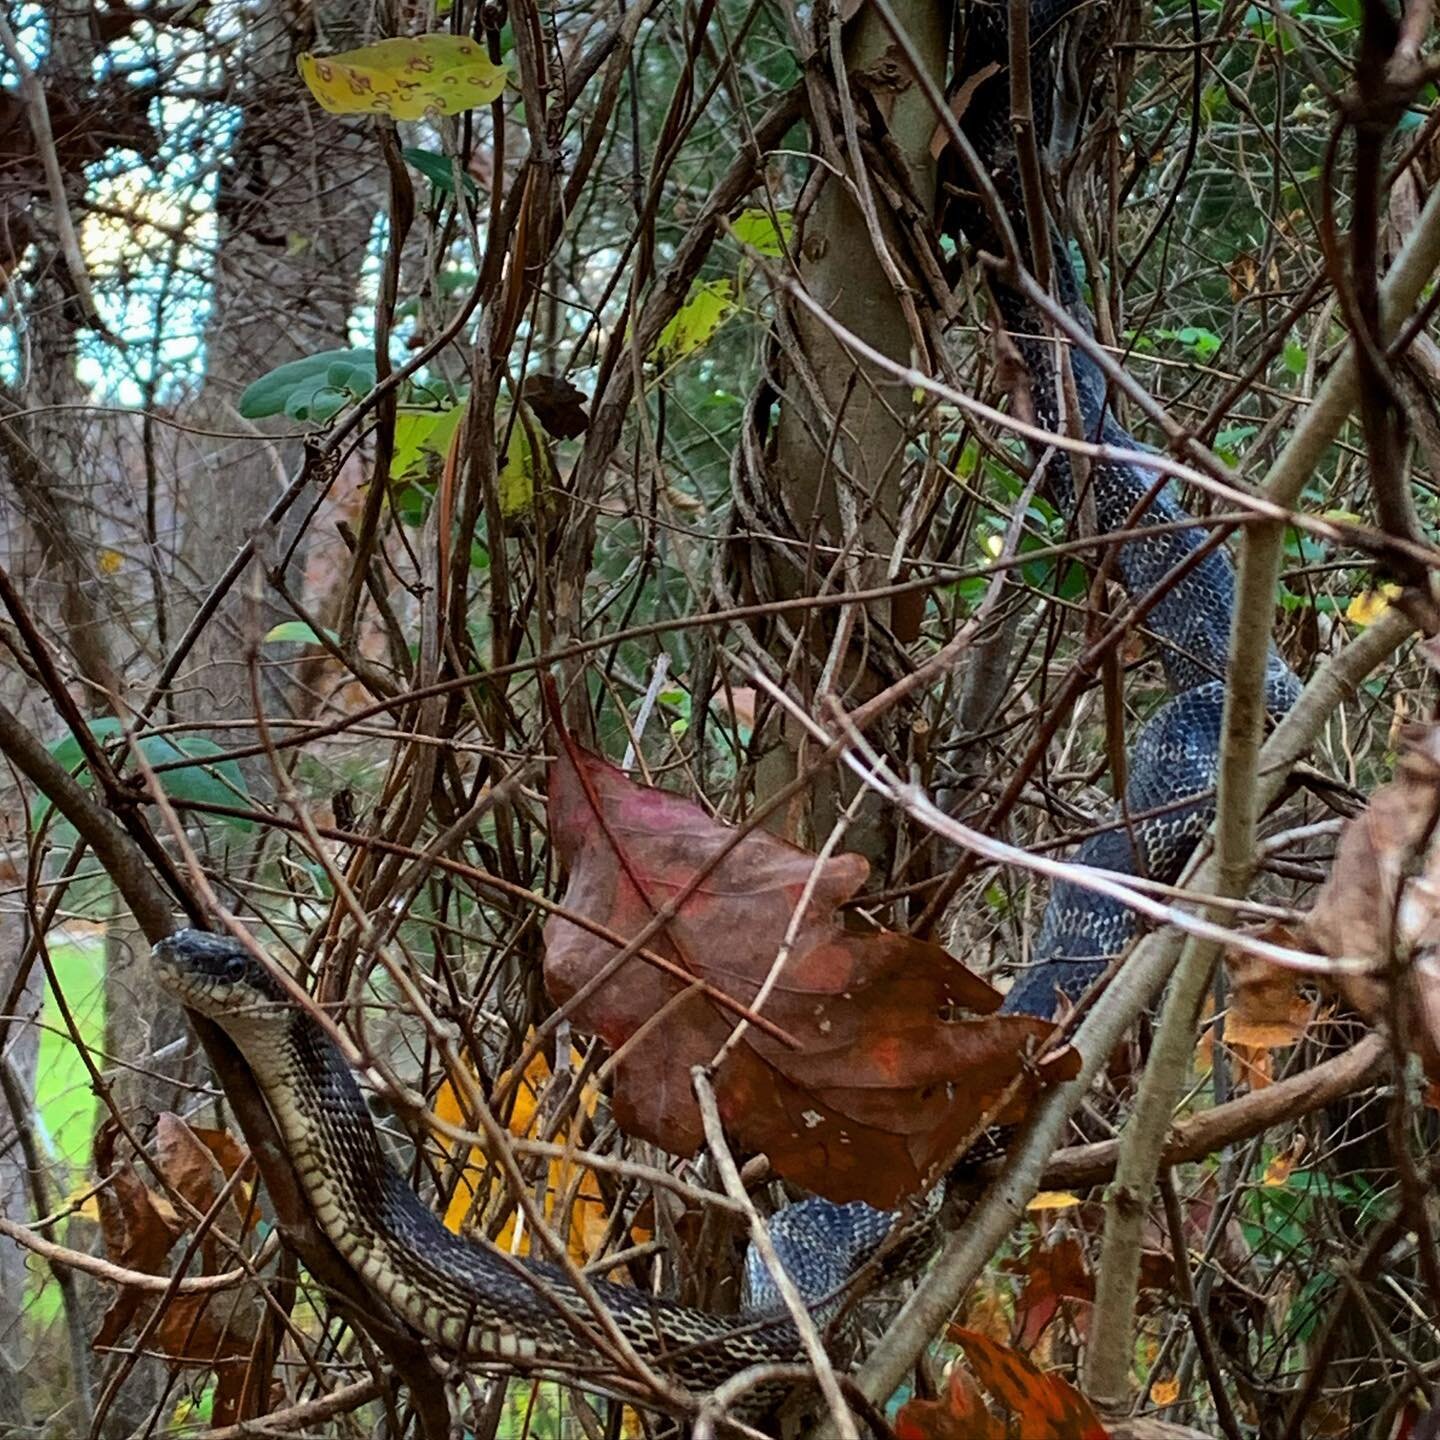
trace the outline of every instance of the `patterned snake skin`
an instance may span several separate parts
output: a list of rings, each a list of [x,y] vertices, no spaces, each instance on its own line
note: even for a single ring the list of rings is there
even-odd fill
[[[330,1040],[232,940],[184,930],[155,946],[156,975],[184,1004],[211,1017],[234,1039],[262,1088],[321,1229],[379,1296],[415,1329],[450,1352],[489,1361],[571,1372],[592,1382],[626,1374],[624,1365],[604,1353],[604,1338],[591,1307],[561,1268],[518,1260],[449,1232],[386,1161],[353,1074]],[[1114,573],[1132,599],[1176,579],[1148,613],[1173,696],[1141,729],[1132,746],[1124,810],[1140,819],[1105,830],[1081,844],[1074,862],[1164,880],[1174,879],[1211,822],[1235,579],[1229,558],[1219,549],[1197,557],[1204,533],[1195,527],[1129,540],[1115,550]],[[765,1318],[737,1329],[736,1320],[686,1308],[623,1286],[595,1285],[620,1332],[650,1366],[694,1390],[711,1388],[752,1363],[799,1359],[797,1333],[787,1321]],[[1008,993],[1004,1011],[1049,1016],[1061,996],[1077,997],[1135,936],[1135,916],[1121,904],[1063,882],[1052,889],[1033,963]],[[889,1232],[895,1217],[867,1206],[810,1199],[784,1209],[772,1222],[772,1239],[803,1296],[818,1311]],[[1027,254],[1009,115],[1004,8],[982,0],[969,6],[966,72],[973,75],[994,59],[1001,70],[976,88],[962,123],[1006,205]],[[1142,466],[1095,464],[1088,473],[1098,533],[1186,520],[1176,496]],[[996,285],[998,310],[1028,366],[1035,409],[1044,426],[1061,429],[1053,351],[1041,319],[1019,294]],[[1141,448],[1109,413],[1104,375],[1087,356],[1072,348],[1071,361],[1084,433],[1120,448]],[[1039,135],[1048,134],[1051,36],[1079,0],[1038,0],[1032,19]],[[945,219],[980,251],[1002,251],[951,156],[947,193],[962,192]],[[745,1265],[745,1308],[758,1316],[778,1309],[780,1295],[754,1252]],[[1052,243],[1060,302],[1089,329],[1090,322],[1063,242]],[[1293,705],[1299,685],[1277,654],[1270,655],[1267,699],[1273,716]],[[1070,466],[1063,456],[1050,461],[1046,484],[1072,521],[1078,510]]]

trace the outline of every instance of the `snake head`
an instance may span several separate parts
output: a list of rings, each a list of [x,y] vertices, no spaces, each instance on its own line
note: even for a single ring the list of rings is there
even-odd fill
[[[233,1021],[243,1014],[251,1018],[288,998],[276,979],[240,942],[229,936],[182,928],[154,945],[151,955],[158,982],[182,1004],[223,1024],[227,1019]]]

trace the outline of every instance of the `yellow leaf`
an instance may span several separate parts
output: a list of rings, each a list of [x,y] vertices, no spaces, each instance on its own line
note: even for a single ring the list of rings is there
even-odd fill
[[[1360,626],[1369,626],[1388,610],[1391,602],[1401,594],[1400,586],[1388,582],[1373,590],[1367,591],[1352,598],[1345,612],[1348,620]]]
[[[693,289],[685,303],[661,332],[650,358],[664,356],[677,359],[692,353],[705,345],[717,330],[737,308],[733,283],[727,278],[704,283]]]
[[[323,108],[334,114],[385,114],[400,120],[418,120],[429,114],[453,115],[497,99],[506,85],[507,73],[503,66],[496,65],[474,39],[444,33],[385,40],[373,45],[325,57],[303,54],[297,60],[302,78]]]
[[[785,210],[777,211],[773,219],[765,209],[747,208],[736,217],[731,227],[736,240],[752,248],[762,255],[773,258],[780,258],[793,239],[794,225],[793,211]]]
[[[424,477],[440,471],[454,435],[466,414],[466,406],[463,402],[447,409],[399,409],[396,418],[393,453],[390,468],[391,480],[399,480],[413,476]]]
[[[1051,1211],[1071,1208],[1081,1203],[1079,1197],[1069,1192],[1040,1191],[1028,1202],[1027,1211]]]
[[[98,566],[102,574],[111,575],[117,574],[124,564],[124,558],[121,553],[113,549],[106,548],[100,551],[98,557]]]
[[[1178,1400],[1180,1391],[1178,1379],[1172,1377],[1152,1382],[1148,1396],[1154,1405],[1164,1407],[1173,1404]]]
[[[1306,1148],[1305,1136],[1298,1133],[1289,1148],[1276,1154],[1267,1165],[1263,1177],[1263,1184],[1268,1187],[1282,1187],[1286,1185],[1303,1155]]]
[[[529,512],[551,478],[551,464],[549,452],[538,424],[528,407],[521,404],[511,426],[504,462],[497,476],[500,510],[507,519]]]
[[[567,1249],[578,1264],[587,1263],[603,1239],[608,1226],[608,1208],[592,1170],[558,1158],[549,1162],[542,1212],[553,1224],[557,1203],[569,1199]],[[442,1220],[454,1234],[470,1227],[489,1201],[491,1193],[491,1168],[481,1148],[472,1146]],[[539,1101],[550,1081],[550,1071],[543,1053],[531,1061],[517,1089],[508,1127],[515,1136],[538,1138],[543,1118],[539,1113]],[[463,1110],[456,1087],[448,1080],[442,1084],[434,1105],[436,1116],[450,1124],[465,1124]],[[523,1255],[531,1252],[529,1232],[512,1216],[495,1240],[498,1247]],[[578,1108],[593,1117],[600,1094],[593,1082],[583,1087]],[[637,1226],[631,1231],[634,1243],[643,1243],[651,1233]],[[496,1086],[497,1094],[508,1089],[508,1076],[502,1076]],[[563,1127],[553,1136],[555,1143],[564,1144],[567,1133]],[[577,1070],[584,1058],[572,1050],[572,1063]],[[443,1143],[452,1152],[457,1143],[446,1138]]]

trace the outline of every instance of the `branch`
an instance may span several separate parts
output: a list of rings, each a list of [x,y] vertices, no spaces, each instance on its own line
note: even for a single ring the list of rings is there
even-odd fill
[[[1220,948],[1215,940],[1194,935],[1188,942],[1163,1013],[1134,1111],[1124,1130],[1115,1183],[1107,1199],[1105,1236],[1097,1286],[1094,1336],[1086,1371],[1086,1390],[1103,1405],[1122,1405],[1128,1393],[1139,1265],[1138,1236],[1154,1185],[1171,1115],[1187,1074],[1196,1018]],[[1284,533],[1281,524],[1260,523],[1247,527],[1241,537],[1217,790],[1216,853],[1210,867],[1214,895],[1230,898],[1245,894],[1251,879],[1260,795],[1258,785],[1274,605]],[[1285,507],[1291,504],[1361,395],[1361,372],[1353,339],[1268,474],[1260,498]],[[1440,191],[1435,191],[1381,289],[1379,301],[1381,339],[1392,336],[1440,262]],[[1216,925],[1227,924],[1227,912],[1211,912]],[[1398,629],[1408,634],[1409,622],[1401,620]]]
[[[52,216],[75,294],[87,324],[112,343],[123,347],[123,342],[108,330],[98,313],[83,256],[70,212],[63,176],[55,145],[44,87],[27,62],[16,36],[4,14],[0,11],[0,46],[16,70],[27,107],[32,135],[43,165],[51,200]]]
[[[1361,1087],[1378,1072],[1387,1052],[1387,1038],[1377,1033],[1368,1035],[1345,1053],[1277,1083],[1201,1113],[1170,1127],[1160,1160],[1165,1168],[1202,1159],[1232,1144],[1249,1139],[1274,1126],[1317,1111]],[[1080,1189],[1106,1182],[1114,1175],[1121,1146],[1119,1138],[1063,1149],[1053,1155],[1043,1171],[1041,1189]],[[992,1170],[998,1174],[1001,1165],[997,1161]]]

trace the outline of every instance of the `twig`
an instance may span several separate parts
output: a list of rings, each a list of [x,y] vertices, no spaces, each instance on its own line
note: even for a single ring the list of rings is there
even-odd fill
[[[750,1200],[727,1143],[714,1092],[704,1066],[694,1066],[690,1075],[700,1111],[707,1144],[719,1170],[723,1186],[733,1201],[744,1206],[753,1245],[759,1253],[798,1332],[799,1340],[828,1408],[840,1440],[859,1440],[853,1419],[841,1395],[837,1377],[808,1307],[777,1253],[769,1231]]]

